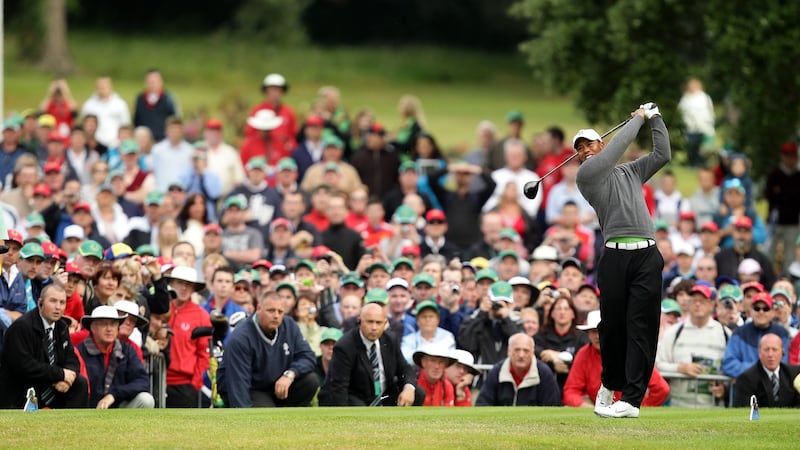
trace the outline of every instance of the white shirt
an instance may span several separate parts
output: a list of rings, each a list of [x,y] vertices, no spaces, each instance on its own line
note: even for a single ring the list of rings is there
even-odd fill
[[[102,99],[96,94],[92,95],[84,104],[81,111],[82,117],[91,114],[96,115],[98,119],[98,127],[95,136],[98,142],[109,147],[115,147],[119,144],[118,137],[118,131],[121,126],[131,124],[130,112],[127,104],[117,93],[113,93],[106,99]]]
[[[543,195],[541,189],[534,200],[528,199],[524,195],[523,189],[525,184],[530,181],[536,181],[540,179],[536,173],[524,168],[515,172],[505,167],[492,172],[492,177],[496,184],[494,192],[482,209],[483,212],[488,212],[494,209],[499,203],[499,201],[508,183],[514,182],[516,186],[518,195],[518,202],[521,206],[531,218],[536,218]]]
[[[222,143],[214,149],[209,147],[207,153],[207,170],[218,175],[221,183],[223,195],[227,194],[235,187],[244,181],[245,175],[238,152],[228,144]]]
[[[714,135],[714,113],[713,102],[709,95],[702,91],[691,93],[684,93],[679,102],[678,107],[685,125],[688,132],[693,133],[701,133],[707,135]]]
[[[155,186],[156,190],[163,193],[167,192],[170,183],[179,180],[183,168],[191,167],[192,161],[193,146],[184,140],[174,146],[166,139],[154,145],[152,150],[153,164],[153,172],[155,179]]]
[[[379,367],[380,371],[380,376],[381,390],[383,393],[386,389],[386,378],[384,366],[383,364],[379,340],[373,341],[368,340],[359,329],[360,337],[366,348],[366,352],[368,361],[369,361],[372,345],[374,345],[377,353]]]

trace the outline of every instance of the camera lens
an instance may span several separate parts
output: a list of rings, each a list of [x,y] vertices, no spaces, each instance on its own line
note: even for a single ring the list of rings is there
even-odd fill
[[[493,302],[492,305],[492,310],[498,310],[502,308],[502,305],[498,302]]]

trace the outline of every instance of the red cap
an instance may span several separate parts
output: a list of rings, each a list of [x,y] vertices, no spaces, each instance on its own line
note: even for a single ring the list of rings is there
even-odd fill
[[[711,221],[707,221],[701,225],[701,231],[707,231],[716,232],[719,230],[718,226],[715,222]]]
[[[320,127],[324,126],[324,121],[321,116],[315,115],[311,115],[306,118],[305,123],[306,126],[316,126]]]
[[[753,224],[751,219],[747,216],[739,216],[735,221],[734,223],[734,227],[739,228],[743,228],[752,229]]]
[[[441,210],[437,209],[432,209],[427,212],[425,216],[426,221],[430,222],[435,220],[446,221],[446,217],[445,213]]]
[[[689,292],[690,295],[694,293],[698,293],[702,295],[708,299],[714,299],[714,293],[710,287],[699,284],[695,284]]]
[[[330,252],[330,248],[326,246],[322,245],[318,245],[313,248],[312,255],[312,259],[318,259],[327,256],[328,252]]]
[[[273,232],[277,227],[281,226],[286,228],[291,232],[293,232],[293,227],[291,223],[288,219],[284,218],[280,217],[282,218],[277,218],[273,220],[270,224],[269,229],[270,232]]]
[[[59,131],[55,130],[51,131],[48,135],[48,141],[58,141],[64,143],[66,139],[66,137],[62,135]]]
[[[781,153],[786,154],[793,154],[797,155],[798,149],[798,145],[794,142],[787,142],[783,144],[782,144],[780,148]]]
[[[91,208],[89,204],[85,202],[78,202],[74,204],[73,208],[74,212],[76,212],[80,210],[84,210],[87,212],[91,212]]]
[[[41,246],[46,257],[51,258],[58,258],[60,254],[59,252],[59,248],[52,242],[47,241],[42,243]]]
[[[413,244],[409,245],[407,245],[402,247],[401,252],[401,256],[414,256],[418,257],[421,256],[421,253],[419,245]]]
[[[744,283],[741,287],[741,289],[743,293],[747,290],[753,288],[751,289],[755,289],[759,292],[764,292],[765,290],[763,285],[759,282],[755,281],[751,281],[751,282]]]
[[[68,259],[68,255],[67,254],[63,249],[59,248],[58,249],[58,257],[64,260]]]
[[[22,245],[24,240],[20,232],[16,230],[12,229],[8,229],[7,232],[8,236],[7,240],[14,241]]]
[[[385,135],[386,131],[382,124],[376,122],[372,124],[373,125],[369,128],[369,132],[381,135]]]
[[[44,184],[37,184],[34,189],[33,191],[33,195],[39,195],[47,197],[50,197],[52,194],[51,188],[48,185]]]
[[[681,212],[679,218],[681,220],[695,220],[696,218],[695,212],[687,211],[685,212]]]
[[[752,305],[754,305],[758,302],[762,302],[766,304],[771,308],[773,307],[773,299],[768,292],[760,292],[753,297],[752,301]]]
[[[209,223],[204,226],[203,231],[204,229],[204,234],[206,234],[210,232],[214,232],[218,234],[222,234],[222,230],[221,226],[216,223]]]
[[[264,268],[269,269],[272,267],[272,263],[269,261],[265,259],[260,259],[254,262],[253,262],[251,267],[254,269],[258,267],[266,267]]]
[[[207,129],[220,130],[224,127],[221,121],[217,119],[208,119],[205,124],[205,128]]]
[[[72,274],[80,276],[80,277],[85,279],[85,278],[82,274],[79,267],[73,263],[71,262],[67,262],[65,266],[65,270],[68,274]]]
[[[61,170],[62,164],[58,162],[54,161],[49,161],[51,162],[47,162],[44,166],[44,172],[45,174],[53,172],[60,172]]]
[[[165,256],[161,256],[157,258],[157,261],[160,267],[160,269],[162,273],[175,267],[175,263],[174,262],[170,257]]]

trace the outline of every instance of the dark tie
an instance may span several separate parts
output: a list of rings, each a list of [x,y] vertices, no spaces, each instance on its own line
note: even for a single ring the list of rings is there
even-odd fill
[[[369,356],[372,370],[372,374],[374,385],[374,391],[376,396],[380,395],[381,391],[380,372],[380,368],[377,351],[377,344],[373,343],[371,347]]]
[[[47,352],[50,366],[55,364],[55,345],[53,335],[53,327],[49,327],[47,330]],[[41,394],[40,398],[42,405],[46,406],[50,404],[54,398],[55,394],[53,386],[48,386],[46,390]]]
[[[773,398],[776,405],[772,405],[777,407],[777,403],[779,400],[779,381],[777,375],[773,372],[771,376],[772,390]]]

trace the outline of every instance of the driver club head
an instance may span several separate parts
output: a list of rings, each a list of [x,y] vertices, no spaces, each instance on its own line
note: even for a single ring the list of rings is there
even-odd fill
[[[525,184],[523,190],[524,195],[529,199],[535,199],[538,193],[541,180],[537,180],[535,181],[530,181]]]

